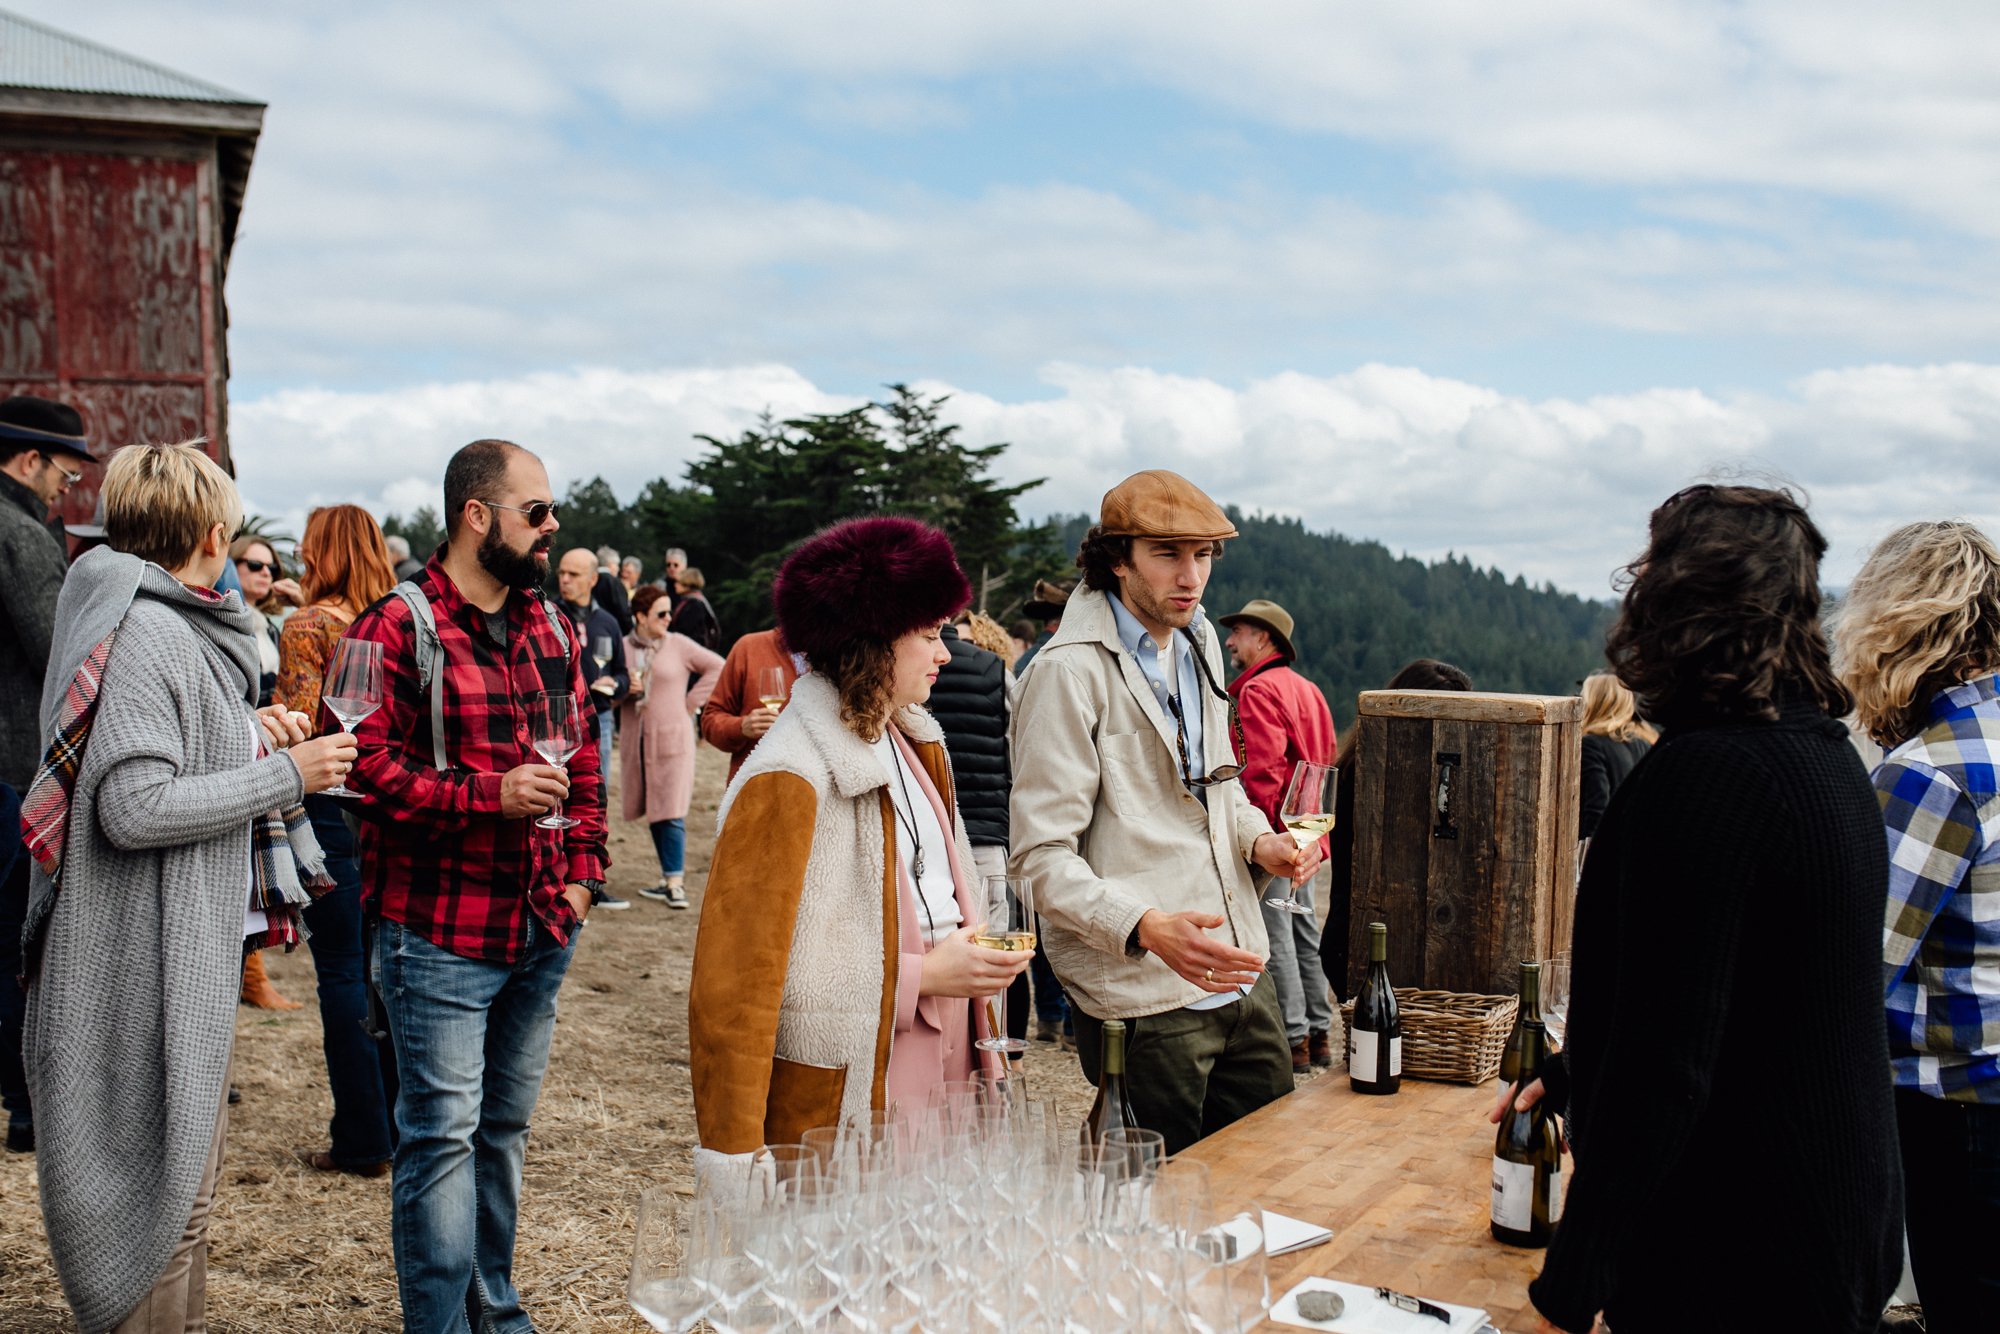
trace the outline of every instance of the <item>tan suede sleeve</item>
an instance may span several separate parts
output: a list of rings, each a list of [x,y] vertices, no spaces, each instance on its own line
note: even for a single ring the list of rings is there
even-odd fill
[[[795,774],[772,772],[752,777],[737,794],[717,843],[701,909],[689,997],[690,1068],[700,1146],[724,1153],[751,1152],[763,1144],[781,1000],[816,817],[816,795],[810,783]]]

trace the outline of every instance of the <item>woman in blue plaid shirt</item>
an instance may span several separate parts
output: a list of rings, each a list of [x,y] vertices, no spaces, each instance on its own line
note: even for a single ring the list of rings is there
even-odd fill
[[[1858,722],[1889,752],[1872,776],[1887,828],[1890,865],[1884,935],[1886,1010],[1912,1265],[1931,1334],[1993,1329],[2000,1318],[2000,676],[2000,551],[1971,523],[1948,521],[1906,525],[1873,552],[1850,591],[1837,632],[1840,672],[1856,699]]]

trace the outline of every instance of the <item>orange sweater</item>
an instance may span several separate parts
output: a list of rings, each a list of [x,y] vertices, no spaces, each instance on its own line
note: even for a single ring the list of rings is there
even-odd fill
[[[776,629],[743,635],[730,650],[713,691],[701,711],[699,725],[702,738],[732,756],[728,775],[731,781],[758,741],[743,734],[742,717],[758,708],[757,687],[760,671],[775,666],[784,670],[787,696],[801,671],[794,657],[784,646],[780,632]]]

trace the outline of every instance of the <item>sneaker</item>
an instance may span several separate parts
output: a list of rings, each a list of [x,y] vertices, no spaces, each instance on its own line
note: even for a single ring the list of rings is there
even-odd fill
[[[668,908],[678,910],[685,910],[689,908],[689,902],[683,886],[678,884],[668,885],[665,902]]]
[[[1310,1062],[1314,1067],[1330,1068],[1334,1062],[1330,1046],[1330,1034],[1326,1032],[1309,1033],[1309,1042]]]
[[[649,900],[661,902],[670,902],[669,885],[664,880],[653,886],[641,889],[639,892],[641,896]]]
[[[614,896],[604,889],[599,889],[593,892],[593,906],[609,910],[626,910],[631,906],[630,901]]]

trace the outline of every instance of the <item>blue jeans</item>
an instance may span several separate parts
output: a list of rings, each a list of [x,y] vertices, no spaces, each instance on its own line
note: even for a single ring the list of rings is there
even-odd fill
[[[365,1029],[367,1009],[360,874],[354,847],[337,798],[309,794],[304,801],[335,886],[302,911],[316,973],[324,1052],[335,1110],[329,1125],[332,1159],[344,1168],[368,1166],[389,1160],[394,1147],[378,1046]]]
[[[576,944],[563,945],[535,918],[527,953],[512,966],[452,955],[396,921],[384,919],[377,931],[377,967],[396,1054],[400,1088],[395,1110],[399,1139],[395,1156],[392,1229],[399,1290],[407,1334],[516,1334],[533,1328],[511,1279],[528,1121],[545,1075],[561,984]]]
[[[597,743],[600,756],[600,772],[605,794],[607,813],[609,810],[609,776],[611,771],[615,738],[614,718],[615,711],[607,710],[597,713],[598,731]]]
[[[685,823],[681,817],[667,820],[651,822],[649,827],[654,840],[663,875],[670,877],[682,875],[684,869]]]

